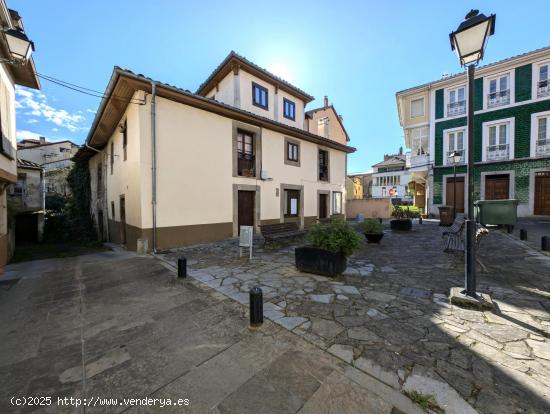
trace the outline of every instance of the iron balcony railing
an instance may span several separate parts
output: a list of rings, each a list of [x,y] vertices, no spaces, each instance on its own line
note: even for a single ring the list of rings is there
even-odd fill
[[[459,162],[457,163],[460,164],[464,164],[465,162],[465,157],[464,150],[458,150],[454,151],[454,150],[452,151],[448,151],[447,154],[447,165],[452,165],[452,161],[450,159],[451,154],[452,154],[455,152],[460,153],[461,157]]]
[[[508,90],[503,90],[505,91],[501,91],[490,93],[488,95],[488,107],[490,108],[509,104],[510,102],[510,91]]]
[[[466,101],[464,100],[462,101],[455,102],[453,103],[449,103],[447,106],[447,115],[450,116],[455,116],[465,114],[466,110]]]
[[[241,152],[238,152],[238,175],[243,176],[252,177],[250,176],[255,176],[255,155]]]
[[[550,139],[538,139],[536,143],[536,154],[537,156],[546,155],[550,155]]]
[[[543,97],[550,96],[550,85],[548,80],[546,80],[538,82],[537,95],[538,98]]]
[[[509,159],[509,145],[507,144],[499,144],[497,145],[491,145],[487,147],[487,160],[490,161],[505,160]]]

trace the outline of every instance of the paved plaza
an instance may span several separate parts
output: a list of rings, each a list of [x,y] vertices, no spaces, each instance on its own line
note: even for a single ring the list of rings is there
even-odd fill
[[[248,304],[248,290],[255,285],[264,291],[264,313],[269,319],[322,349],[401,392],[413,390],[421,393],[434,395],[439,405],[449,413],[514,413],[518,412],[543,413],[550,411],[550,258],[496,228],[481,241],[479,255],[478,291],[490,293],[498,308],[493,312],[466,310],[450,305],[447,297],[450,287],[463,285],[463,254],[442,253],[441,226],[426,222],[422,225],[416,224],[411,232],[386,232],[381,245],[366,245],[350,259],[346,274],[335,279],[298,272],[294,265],[293,245],[256,248],[253,261],[239,257],[235,240],[187,248],[161,255],[163,260],[175,265],[176,257],[185,256],[188,260],[190,276],[242,304]]]

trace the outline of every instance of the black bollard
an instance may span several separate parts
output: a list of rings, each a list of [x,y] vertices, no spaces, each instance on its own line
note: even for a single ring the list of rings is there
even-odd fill
[[[506,225],[507,231],[508,235],[509,234],[513,233],[514,227],[513,225]]]
[[[541,241],[541,250],[545,251],[549,251],[550,250],[549,247],[550,247],[548,243],[548,236],[542,236]]]
[[[520,240],[527,240],[527,231],[524,229],[520,229]]]
[[[178,258],[178,278],[183,278],[187,277],[187,259],[183,257],[179,257],[181,258]]]
[[[419,219],[419,224],[422,225],[423,221],[422,216],[420,216]]]
[[[263,322],[263,295],[262,291],[259,287],[255,287],[250,290],[249,294],[250,308],[250,326],[255,327],[260,326]]]

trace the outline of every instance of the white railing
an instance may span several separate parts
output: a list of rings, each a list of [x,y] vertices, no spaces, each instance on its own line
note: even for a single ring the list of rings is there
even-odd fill
[[[488,96],[488,107],[490,108],[509,104],[510,102],[510,92],[509,90],[506,90],[497,92],[489,93]]]
[[[547,80],[542,81],[538,82],[537,97],[543,97],[550,96],[550,82]]]
[[[536,154],[537,156],[550,155],[550,139],[538,139],[536,143]]]
[[[427,154],[422,154],[418,155],[412,155],[410,159],[410,168],[423,167],[427,168],[428,170],[429,162],[429,155]]]
[[[466,110],[466,101],[463,100],[458,102],[450,103],[447,106],[447,116],[455,116],[465,114]]]
[[[457,165],[464,164],[465,162],[465,151],[463,150],[459,150],[453,151],[455,150],[451,151],[448,151],[446,155],[446,165],[448,165],[452,166],[453,164],[453,162],[449,157],[456,152],[461,154],[461,156],[460,160],[457,164]]]
[[[506,160],[509,159],[509,145],[507,144],[500,144],[498,145],[491,145],[487,147],[486,157],[488,161]]]

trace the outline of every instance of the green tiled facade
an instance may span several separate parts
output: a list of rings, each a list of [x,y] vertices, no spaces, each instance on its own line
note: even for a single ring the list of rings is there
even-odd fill
[[[529,180],[530,172],[534,169],[550,169],[550,157],[544,158],[530,159],[531,131],[531,115],[538,112],[550,111],[550,99],[532,102],[532,64],[515,68],[515,81],[514,106],[506,108],[492,110],[474,115],[474,159],[476,163],[474,170],[475,189],[474,187],[475,199],[480,199],[481,172],[514,171],[514,180],[515,198],[519,199],[521,204],[527,204],[529,200]],[[433,186],[432,192],[434,205],[443,204],[443,176],[453,174],[452,167],[443,167],[444,148],[443,139],[445,130],[467,125],[467,118],[463,117],[445,120],[442,115],[438,118],[438,114],[444,114],[444,89],[438,89],[435,93],[435,142]],[[483,139],[482,123],[492,121],[515,117],[514,139],[514,160],[482,163]],[[477,78],[475,82],[474,108],[477,112],[482,109],[483,102],[486,98],[483,94],[483,78]],[[466,173],[466,166],[457,167],[457,173]]]

